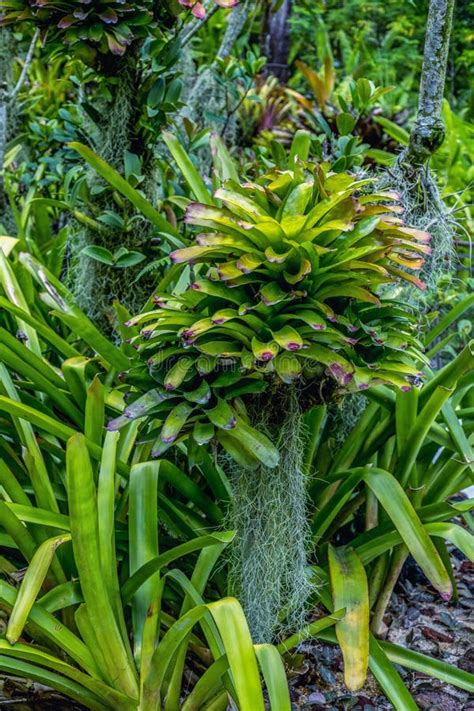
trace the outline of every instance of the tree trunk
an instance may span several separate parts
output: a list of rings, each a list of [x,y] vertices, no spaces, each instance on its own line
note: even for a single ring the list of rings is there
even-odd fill
[[[408,224],[431,233],[431,254],[426,260],[423,272],[423,278],[430,288],[435,288],[441,279],[452,271],[456,256],[454,241],[456,230],[456,222],[440,195],[438,187],[428,167],[429,159],[442,143],[445,136],[445,128],[441,116],[453,14],[454,0],[430,0],[426,32],[417,117],[410,134],[409,143],[387,175],[389,183],[401,194],[405,209],[405,218]]]
[[[12,50],[13,35],[9,29],[0,29],[0,224],[6,229],[10,226],[11,218],[10,220],[8,201],[5,191],[4,180],[4,163],[7,143],[9,136],[8,117],[9,111],[9,96],[12,86],[12,67],[13,63]]]
[[[79,305],[104,332],[113,332],[116,316],[113,301],[118,301],[132,313],[137,312],[143,305],[154,286],[156,275],[144,278],[135,285],[135,281],[144,264],[122,269],[100,263],[83,253],[84,249],[90,246],[104,247],[113,253],[121,246],[131,250],[145,252],[148,248],[153,229],[145,219],[136,218],[133,231],[125,231],[118,227],[111,227],[99,233],[85,225],[77,223],[70,229],[67,275],[67,284]],[[141,187],[151,201],[155,201],[153,171],[154,167],[153,152],[149,147],[144,146],[136,129],[141,109],[135,100],[140,88],[141,77],[137,49],[129,51],[125,58],[107,57],[107,66],[102,66],[102,74],[109,79],[112,97],[97,103],[98,116],[91,130],[95,138],[94,149],[101,158],[118,171],[122,172],[125,150],[139,154],[142,160],[142,169],[145,180]],[[93,170],[88,169],[87,181],[92,200],[93,212],[120,211],[111,190],[107,189],[104,193],[94,196],[95,190],[107,185]]]
[[[442,103],[444,92],[453,14],[454,0],[431,0],[428,15],[417,117],[411,132],[409,144],[403,159],[414,167],[425,164],[442,143],[445,136],[445,128],[441,116]]]
[[[289,76],[288,58],[290,46],[290,28],[289,21],[292,9],[292,0],[283,0],[275,11],[273,9],[277,3],[277,0],[273,2],[268,8],[265,25],[262,45],[264,54],[267,58],[266,73],[274,75],[281,81],[286,81]]]

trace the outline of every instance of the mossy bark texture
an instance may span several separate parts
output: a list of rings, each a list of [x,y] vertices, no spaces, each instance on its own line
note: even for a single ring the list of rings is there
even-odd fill
[[[10,93],[12,88],[13,42],[13,36],[10,30],[0,28],[0,223],[6,231],[11,227],[12,218],[5,190],[4,181],[4,165],[7,143],[9,139],[9,133]]]
[[[441,114],[445,83],[454,5],[454,0],[431,0],[428,15],[417,117],[410,135],[410,141],[404,159],[409,163],[415,166],[424,164],[443,142],[445,134],[445,129]]]
[[[90,245],[97,245],[114,252],[120,247],[141,251],[146,250],[153,230],[146,220],[136,219],[132,232],[110,227],[100,233],[80,224],[70,231],[68,281],[78,303],[93,321],[108,333],[114,329],[115,314],[113,306],[114,301],[118,301],[133,313],[139,310],[150,294],[155,280],[144,279],[134,283],[143,265],[122,269],[115,268],[98,262],[83,254],[84,248]],[[141,154],[143,170],[146,180],[142,187],[151,201],[155,200],[153,175],[154,157],[150,149],[144,150],[137,135],[136,127],[139,119],[139,109],[136,98],[142,80],[136,53],[130,52],[125,59],[112,58],[104,69],[105,76],[110,76],[111,99],[102,99],[95,107],[102,120],[97,120],[92,131],[95,135],[95,148],[98,154],[115,169],[121,173],[125,150]],[[94,211],[121,211],[108,191],[94,201]],[[88,174],[88,184],[91,192],[105,184],[91,169]]]
[[[242,32],[255,6],[251,0],[241,0],[230,13],[222,40],[214,61],[202,72],[198,76],[194,73],[190,76],[194,78],[192,82],[188,79],[183,98],[185,104],[179,115],[179,119],[187,118],[191,120],[201,128],[206,127],[218,133],[224,131],[225,137],[229,143],[234,143],[236,135],[236,119],[235,115],[225,121],[228,108],[226,104],[226,90],[222,83],[215,78],[218,67],[217,60],[224,60],[229,57],[235,44]],[[199,169],[204,174],[209,174],[212,162],[210,149],[204,146],[199,153]]]
[[[405,207],[405,219],[408,224],[431,233],[432,255],[426,259],[422,277],[432,290],[452,271],[455,258],[454,240],[456,231],[456,222],[442,199],[436,181],[429,168],[429,161],[434,152],[441,146],[445,136],[445,129],[441,114],[443,100],[454,4],[454,0],[431,0],[428,14],[417,117],[411,131],[408,146],[399,156],[393,168],[389,170],[382,183],[397,190]],[[408,298],[415,296],[415,302],[422,303],[421,293],[410,288]]]

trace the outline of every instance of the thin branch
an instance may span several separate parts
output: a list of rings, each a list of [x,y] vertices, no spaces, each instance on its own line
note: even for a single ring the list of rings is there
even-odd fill
[[[35,47],[40,34],[40,30],[36,29],[26,56],[20,76],[16,85],[9,95],[9,100],[11,101],[16,98],[24,83],[26,79],[29,68],[33,59]]]
[[[216,3],[206,11],[206,15],[203,20],[195,19],[191,25],[187,33],[185,33],[181,41],[181,47],[186,46],[192,38],[201,28],[213,15],[219,8],[219,7]]]

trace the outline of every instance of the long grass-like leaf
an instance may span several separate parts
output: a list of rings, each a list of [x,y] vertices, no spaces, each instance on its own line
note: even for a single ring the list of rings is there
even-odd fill
[[[36,603],[31,609],[30,614],[30,621],[41,633],[78,663],[82,668],[95,677],[99,678],[100,674],[90,652],[84,643],[73,633],[66,627],[59,622],[59,620]],[[17,590],[12,586],[3,581],[0,581],[0,601],[8,608],[13,608],[17,594]]]
[[[449,599],[452,592],[451,581],[434,546],[410,501],[400,485],[393,475],[383,470],[373,468],[366,471],[364,479],[390,517],[405,543],[425,574],[444,599]]]
[[[110,707],[100,701],[98,697],[76,682],[52,671],[18,659],[13,659],[9,656],[0,654],[0,670],[11,676],[21,676],[30,680],[37,681],[41,684],[46,685],[56,690],[79,703],[86,704],[91,711],[109,711]]]
[[[125,603],[129,602],[136,591],[153,575],[162,568],[168,565],[174,561],[193,552],[218,544],[229,544],[233,539],[235,535],[233,532],[223,532],[202,536],[175,547],[157,557],[144,565],[131,576],[122,587],[122,598]]]
[[[22,414],[25,410],[37,412],[22,403],[5,366],[0,363],[0,380],[8,396],[0,395],[0,411],[5,411],[11,415],[21,441],[32,461],[33,467],[28,468],[37,502],[41,507],[57,512],[59,509],[46,466],[32,426],[33,422]],[[69,432],[74,431],[64,426]]]
[[[329,560],[329,566],[334,608],[339,609],[343,607],[346,611],[345,615],[336,625],[336,634],[341,647],[344,661],[344,678],[346,686],[351,692],[361,688],[365,681],[367,672],[369,655],[369,604],[368,585],[365,570],[355,551],[349,548],[335,548],[330,545],[328,554]]]
[[[158,557],[158,511],[157,504],[159,461],[142,463],[132,466],[130,476],[129,531],[129,558],[130,574],[132,575],[144,565]],[[150,612],[151,605],[158,598],[158,589],[160,578],[158,570],[135,592],[132,601],[132,612],[134,635],[134,654],[138,665],[140,663],[143,631],[146,619]],[[154,615],[155,622],[157,622],[157,609]]]
[[[4,640],[0,640],[0,654],[10,656],[17,660],[22,660],[53,671],[80,684],[98,698],[107,707],[114,708],[120,711],[134,711],[136,705],[132,700],[98,680],[86,674],[55,656],[44,651],[35,646],[18,643],[12,646]],[[82,703],[86,701],[85,694],[82,698]]]
[[[10,263],[0,249],[0,281],[8,298],[12,303],[23,311],[29,313],[28,304],[21,290],[14,272]],[[35,329],[27,322],[18,317],[17,321],[19,329],[25,333],[28,339],[27,344],[30,349],[39,356],[41,355],[41,350],[37,333]]]
[[[414,699],[397,671],[374,636],[370,634],[370,652],[369,667],[387,697],[393,705],[396,711],[417,711],[418,707]]]
[[[13,644],[20,638],[31,609],[43,584],[51,564],[57,548],[64,543],[71,540],[71,534],[61,534],[61,535],[43,542],[36,551],[29,565],[21,584],[7,627],[6,636],[9,642]]]
[[[212,615],[221,635],[229,663],[233,681],[237,694],[240,711],[264,711],[264,703],[259,674],[251,637],[246,619],[242,609],[235,598],[225,598],[208,605]]]
[[[207,189],[203,180],[200,174],[183,148],[178,138],[169,132],[163,132],[162,137],[165,143],[177,164],[184,178],[188,184],[196,200],[204,204],[213,205],[214,201],[210,193]]]
[[[29,254],[21,253],[19,257],[21,262],[33,277],[46,291],[57,307],[56,315],[65,321],[75,335],[83,339],[93,350],[104,358],[105,362],[120,371],[125,370],[129,367],[130,361],[119,348],[109,341],[76,305],[71,294],[61,282],[39,262]]]
[[[287,679],[284,665],[276,647],[270,644],[260,644],[254,646],[255,653],[266,684],[269,697],[271,711],[291,711],[291,704]]]
[[[106,664],[104,671],[111,682],[116,683],[119,690],[132,697],[138,697],[138,689],[136,671],[132,669],[125,645],[111,605],[109,595],[102,575],[98,531],[96,490],[89,456],[83,435],[75,434],[67,443],[67,482],[71,529],[74,554],[79,574],[88,616]]]
[[[460,668],[442,661],[400,646],[387,642],[380,642],[381,647],[391,662],[439,679],[447,684],[451,684],[474,694],[474,674],[468,672]]]

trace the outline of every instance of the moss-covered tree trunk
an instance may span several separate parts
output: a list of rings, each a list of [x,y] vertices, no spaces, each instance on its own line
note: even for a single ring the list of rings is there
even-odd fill
[[[5,190],[4,173],[4,166],[7,144],[10,132],[9,125],[10,93],[12,89],[13,78],[12,74],[13,56],[13,36],[10,30],[0,28],[0,225],[8,233],[13,226],[13,219]]]
[[[445,135],[445,128],[441,115],[445,84],[454,6],[454,0],[431,0],[428,14],[417,117],[410,134],[410,139],[408,147],[403,157],[403,161],[413,166],[425,164],[442,143]]]
[[[427,284],[434,288],[452,271],[455,254],[454,240],[456,229],[455,221],[441,197],[436,182],[429,169],[429,161],[434,152],[441,146],[445,135],[445,129],[442,118],[442,109],[454,4],[454,0],[431,0],[429,5],[417,116],[410,133],[409,144],[399,157],[393,169],[389,172],[388,181],[401,194],[406,210],[406,219],[411,225],[430,232],[432,236],[432,255],[426,260],[423,274]]]
[[[249,18],[254,8],[254,3],[250,0],[241,0],[229,13],[226,29],[214,61],[202,72],[195,76],[195,80],[183,97],[185,104],[180,113],[179,119],[189,118],[201,128],[207,127],[216,132],[222,132],[223,128],[228,143],[233,143],[236,133],[236,127],[235,114],[230,121],[226,114],[226,89],[222,82],[217,80],[216,76],[217,68],[217,60],[224,60],[229,57]],[[210,149],[206,147],[199,153],[200,167],[203,174],[208,174],[212,163]],[[222,118],[216,122],[215,116]]]
[[[115,316],[113,304],[118,301],[132,312],[137,311],[148,298],[154,283],[148,279],[134,283],[142,266],[121,269],[106,265],[92,259],[83,253],[84,248],[91,245],[103,247],[114,253],[120,247],[138,251],[147,251],[152,230],[148,222],[137,217],[133,230],[127,231],[108,225],[106,229],[96,231],[83,225],[77,225],[71,231],[68,277],[69,284],[79,304],[97,324],[107,331],[113,330]],[[137,97],[142,80],[137,52],[131,49],[124,58],[107,57],[107,65],[100,68],[109,85],[111,97],[100,99],[95,107],[97,115],[94,128],[96,152],[112,167],[122,173],[125,151],[139,155],[145,180],[141,187],[153,202],[153,172],[154,162],[153,151],[141,144],[137,129],[141,109]],[[88,176],[88,188],[93,199],[92,210],[99,213],[109,211],[121,213],[121,205],[116,202],[118,198],[108,189],[94,198],[95,193],[107,185],[90,169]]]
[[[12,30],[8,28],[0,28],[0,226],[7,234],[14,235],[16,230],[15,221],[5,188],[5,180],[4,165],[6,154],[7,144],[14,136],[17,130],[19,113],[17,99],[20,91],[27,78],[28,70],[32,60],[39,35],[37,30],[31,40],[30,46],[24,58],[23,65],[19,78],[15,82],[14,71],[14,66],[16,59],[17,44]]]

